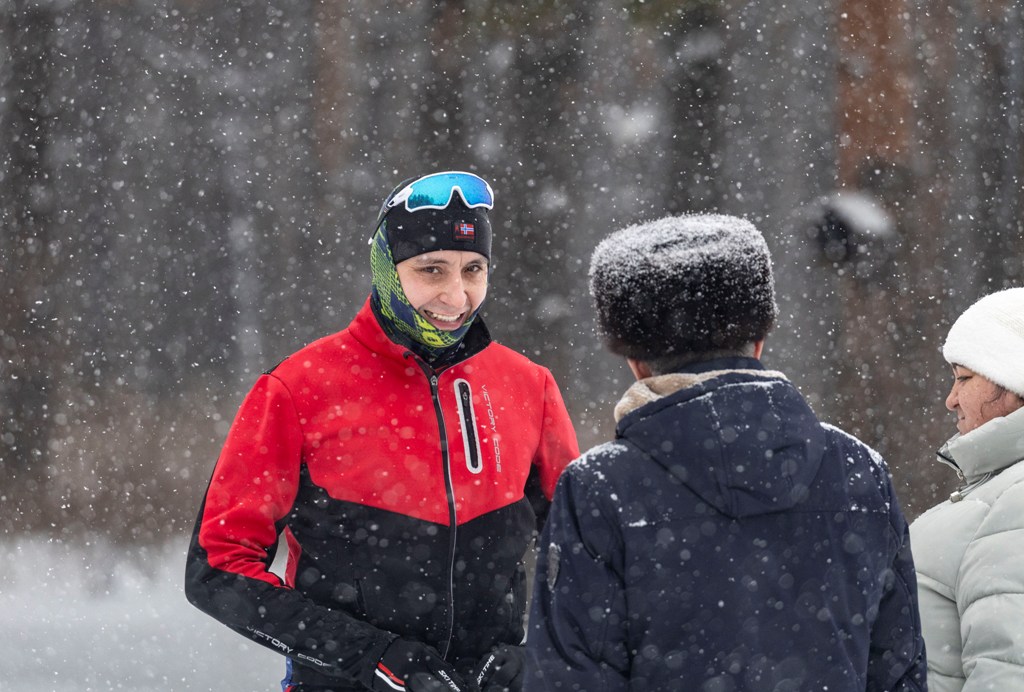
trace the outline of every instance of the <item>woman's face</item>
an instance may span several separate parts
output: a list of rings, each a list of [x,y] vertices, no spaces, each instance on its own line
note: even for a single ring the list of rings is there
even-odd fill
[[[1012,392],[1003,389],[984,377],[963,366],[954,364],[953,369],[954,381],[950,392],[945,401],[946,408],[957,414],[957,429],[962,434],[966,434],[995,418],[1005,416],[1024,405],[1020,397]]]
[[[400,282],[407,298],[416,311],[436,328],[447,331],[457,330],[479,306],[486,296],[488,281],[488,261],[482,254],[466,251],[440,250],[422,254],[400,262],[396,266]]]

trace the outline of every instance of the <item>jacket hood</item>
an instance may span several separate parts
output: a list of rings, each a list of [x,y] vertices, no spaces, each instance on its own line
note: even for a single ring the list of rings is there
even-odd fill
[[[796,388],[781,373],[764,370],[755,359],[741,359],[743,369],[709,369],[702,372],[684,372],[648,378],[634,384],[616,407],[617,436],[633,444],[723,514],[738,518],[787,510],[804,501],[823,461],[825,435],[820,423]]]

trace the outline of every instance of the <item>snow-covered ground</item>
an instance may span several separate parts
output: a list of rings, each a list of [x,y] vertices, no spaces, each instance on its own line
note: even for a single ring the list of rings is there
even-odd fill
[[[186,601],[182,588],[186,538],[159,548],[116,548],[107,544],[63,544],[38,540],[14,540],[0,545],[0,692],[85,692],[119,690],[134,692],[272,692],[279,690],[285,659],[248,641],[196,610]]]

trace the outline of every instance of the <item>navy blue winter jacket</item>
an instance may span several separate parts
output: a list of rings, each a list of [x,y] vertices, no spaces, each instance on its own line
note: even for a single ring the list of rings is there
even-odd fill
[[[782,373],[766,371],[756,359],[736,358],[706,362],[681,372],[636,382],[617,408],[617,440],[591,450],[562,473],[542,539],[529,628],[527,690],[636,691],[691,690],[704,692],[826,690],[830,692],[926,690],[926,666],[908,532],[882,457],[855,438],[820,421]]]

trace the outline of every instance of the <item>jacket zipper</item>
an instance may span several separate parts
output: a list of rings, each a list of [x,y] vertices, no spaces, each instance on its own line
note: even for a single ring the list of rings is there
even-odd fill
[[[456,547],[457,517],[454,490],[451,473],[447,434],[443,411],[440,402],[438,385],[439,375],[423,361],[410,352],[406,352],[406,357],[412,357],[419,365],[428,379],[439,430],[439,436],[444,474],[450,526],[449,535],[449,549],[447,559],[448,585],[448,614],[447,633],[444,639],[444,646],[440,653],[445,660],[449,651],[454,631],[454,567]]]

